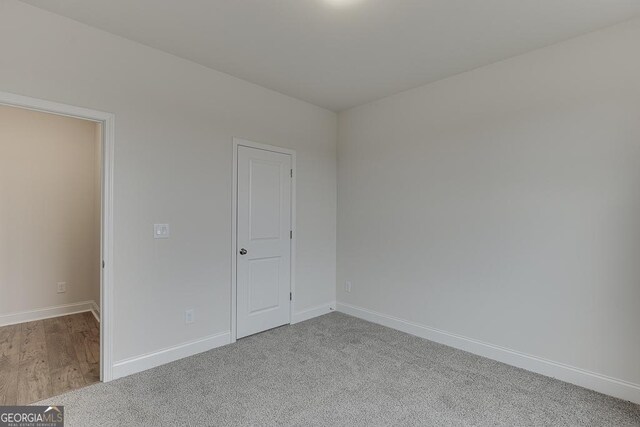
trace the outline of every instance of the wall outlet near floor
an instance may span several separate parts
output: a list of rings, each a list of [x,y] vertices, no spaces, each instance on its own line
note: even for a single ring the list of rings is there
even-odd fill
[[[194,323],[195,319],[194,309],[189,309],[185,311],[185,323],[188,324]]]
[[[166,239],[170,238],[170,229],[169,224],[154,224],[154,238],[157,239]]]
[[[344,287],[346,292],[351,293],[352,287],[352,283],[350,281],[346,281]]]
[[[66,291],[66,282],[58,282],[57,285],[57,293],[65,293]]]

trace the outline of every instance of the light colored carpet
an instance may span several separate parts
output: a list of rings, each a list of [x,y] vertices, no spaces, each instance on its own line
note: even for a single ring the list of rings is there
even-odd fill
[[[477,425],[560,426],[564,425],[615,426],[640,425],[640,406],[591,391],[338,313],[332,313],[306,322],[280,328],[240,340],[236,343],[105,384],[94,385],[53,398],[40,404],[64,404],[68,426],[200,425],[328,425],[333,426],[422,425],[446,426]]]

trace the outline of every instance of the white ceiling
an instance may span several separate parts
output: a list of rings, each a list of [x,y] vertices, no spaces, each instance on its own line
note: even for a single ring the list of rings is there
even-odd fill
[[[637,16],[640,12],[640,0],[25,0],[31,4],[280,92],[337,111],[341,110],[487,64]]]

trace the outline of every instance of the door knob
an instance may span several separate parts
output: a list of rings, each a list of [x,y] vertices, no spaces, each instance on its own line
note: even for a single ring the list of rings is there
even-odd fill
[[[244,248],[243,248],[239,251],[240,255],[245,255],[247,254],[247,250]]]

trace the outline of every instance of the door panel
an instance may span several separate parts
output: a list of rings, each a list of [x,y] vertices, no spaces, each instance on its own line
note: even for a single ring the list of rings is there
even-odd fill
[[[281,164],[278,162],[268,162],[254,159],[250,159],[250,165],[249,169],[250,177],[250,214],[249,223],[251,240],[266,239],[279,239],[280,235],[281,203],[280,191],[281,183]]]
[[[290,238],[291,220],[291,155],[252,148],[238,146],[237,245],[237,338],[239,338],[290,323],[290,297],[291,242]]]
[[[262,311],[279,308],[279,301],[280,265],[281,261],[279,257],[249,260],[249,274],[248,299],[247,297],[249,315],[254,315]]]

